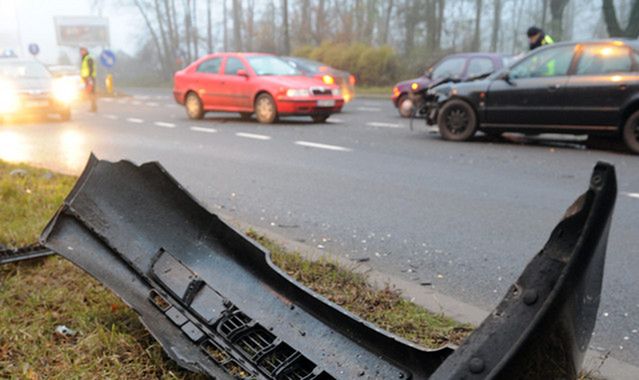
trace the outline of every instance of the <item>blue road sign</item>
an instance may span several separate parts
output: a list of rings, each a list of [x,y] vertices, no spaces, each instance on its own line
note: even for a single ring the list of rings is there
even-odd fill
[[[100,55],[100,61],[103,67],[110,68],[115,64],[116,60],[115,54],[110,50],[106,49],[105,48]]]
[[[28,49],[31,54],[35,56],[39,54],[40,50],[39,45],[35,43],[32,43],[28,45]]]

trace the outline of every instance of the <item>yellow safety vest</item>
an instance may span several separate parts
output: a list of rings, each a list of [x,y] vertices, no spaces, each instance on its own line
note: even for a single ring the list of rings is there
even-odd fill
[[[81,73],[80,73],[82,78],[87,78],[91,77],[95,78],[97,73],[96,72],[95,62],[94,61],[89,54],[88,54],[83,57],[81,67]],[[90,62],[91,60],[92,64]]]

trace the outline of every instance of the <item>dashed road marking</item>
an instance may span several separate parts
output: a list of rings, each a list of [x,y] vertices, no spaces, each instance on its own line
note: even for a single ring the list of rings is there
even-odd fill
[[[113,99],[111,98],[102,98],[101,100],[105,102],[113,102]]]
[[[622,194],[631,198],[639,199],[639,193],[629,192],[622,192]]]
[[[271,137],[269,136],[257,134],[249,133],[239,132],[235,134],[237,135],[235,136],[253,139],[262,140],[271,140]]]
[[[174,128],[177,126],[173,123],[163,122],[156,122],[153,124],[160,127],[170,128]]]
[[[117,120],[120,118],[116,115],[110,114],[106,114],[102,116],[105,118],[111,120]]]
[[[374,127],[394,128],[402,128],[402,126],[398,124],[391,123],[375,122],[368,122],[366,125]]]
[[[144,122],[144,120],[143,119],[135,118],[127,118],[126,121],[129,122],[139,124]]]
[[[319,143],[304,141],[295,141],[296,146],[297,145],[314,148],[330,150],[335,151],[342,151],[347,152],[352,151],[352,149],[344,147]]]
[[[189,128],[191,129],[190,130],[198,132],[212,133],[216,133],[217,131],[217,129],[213,128],[209,128],[193,126]]]
[[[144,104],[147,106],[154,107],[160,106],[159,105],[159,104],[155,102],[148,102]]]
[[[362,111],[376,112],[381,111],[381,109],[376,107],[358,107],[357,110]]]
[[[343,120],[341,119],[334,118],[330,118],[326,121],[333,123],[343,123]]]
[[[131,104],[137,106],[143,104],[139,101],[135,101],[131,102]]]
[[[134,95],[134,98],[138,99],[143,100],[149,99],[150,97],[146,95]]]
[[[119,104],[126,104],[127,102],[127,100],[125,99],[120,99],[116,102]]]

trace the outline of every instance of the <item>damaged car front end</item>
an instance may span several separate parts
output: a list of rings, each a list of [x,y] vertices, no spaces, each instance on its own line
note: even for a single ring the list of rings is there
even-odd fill
[[[574,378],[579,369],[594,326],[600,295],[608,232],[616,195],[616,181],[613,166],[599,163],[594,171],[589,188],[575,203],[552,233],[546,245],[533,259],[496,309],[461,346],[427,350],[389,333],[355,316],[298,283],[273,264],[267,251],[203,207],[156,162],[138,166],[126,161],[112,163],[91,158],[82,176],[42,235],[42,243],[88,272],[130,305],[170,357],[183,367],[219,379],[327,380],[332,379],[475,379],[510,378],[512,374],[526,374],[526,378]]]

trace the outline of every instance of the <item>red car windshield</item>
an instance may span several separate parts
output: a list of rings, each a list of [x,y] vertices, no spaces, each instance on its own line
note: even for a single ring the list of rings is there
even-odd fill
[[[270,56],[254,56],[250,57],[246,57],[257,76],[292,76],[301,75],[301,73],[286,62],[276,57]]]

